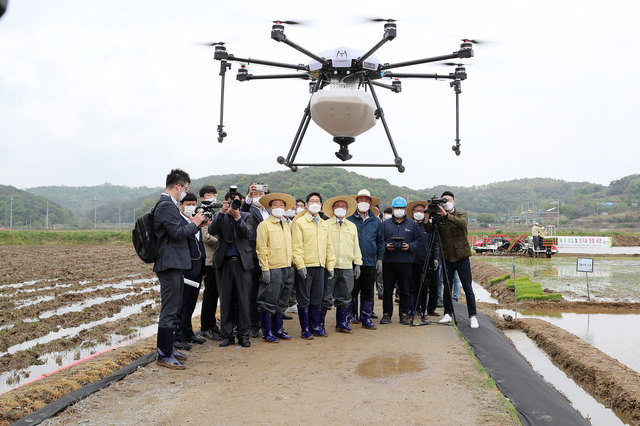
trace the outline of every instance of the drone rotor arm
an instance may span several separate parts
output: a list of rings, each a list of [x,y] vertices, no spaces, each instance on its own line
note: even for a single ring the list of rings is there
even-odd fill
[[[383,77],[398,78],[413,78],[436,79],[455,79],[455,74],[433,74],[411,73],[400,73],[386,72]]]
[[[292,69],[298,71],[309,71],[308,65],[302,64],[293,64],[271,61],[259,59],[251,58],[242,58],[234,56],[235,55],[228,54],[224,59],[228,61],[241,62],[241,63],[263,65],[283,68]]]
[[[236,76],[238,81],[262,80],[271,79],[300,79],[309,80],[311,77],[307,74],[302,73],[288,74],[259,75],[247,74],[240,73]]]
[[[395,24],[389,24],[391,23],[385,25],[385,33],[383,39],[380,41],[372,48],[364,54],[356,61],[355,66],[358,67],[376,51],[383,45],[387,42],[393,40],[396,36],[396,29]]]

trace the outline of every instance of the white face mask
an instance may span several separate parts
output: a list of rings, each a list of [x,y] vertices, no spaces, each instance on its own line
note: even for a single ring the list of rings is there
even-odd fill
[[[184,206],[184,215],[188,217],[192,217],[195,213],[196,206]]]
[[[452,201],[448,201],[448,202],[444,204],[443,209],[444,207],[445,211],[449,211],[453,210],[454,205]]]
[[[273,208],[271,212],[273,216],[279,218],[283,216],[285,211],[283,208]]]
[[[182,192],[181,192],[179,196],[179,200],[177,201],[182,201],[186,195],[187,193],[188,192],[184,191]]]
[[[425,216],[423,212],[415,212],[413,215],[414,219],[418,221],[422,221],[423,220]]]
[[[290,218],[295,216],[295,212],[291,209],[285,211],[285,215],[286,217],[290,217]]]
[[[316,203],[308,205],[308,208],[310,212],[315,214],[319,213],[321,209],[321,205],[319,204],[314,204]]]
[[[359,202],[357,205],[359,211],[361,212],[365,212],[369,211],[370,208],[370,204],[365,202]]]
[[[343,218],[345,217],[347,212],[346,209],[342,208],[337,208],[335,209],[334,210],[334,215],[339,218]]]
[[[261,207],[260,201],[259,201],[261,197],[256,197],[252,199],[252,204],[257,207]]]
[[[385,220],[389,219],[393,216],[390,214],[384,214],[383,216]]]
[[[217,201],[217,198],[215,197],[210,197],[212,198],[207,198],[202,200],[202,201],[210,203],[213,203]]]
[[[402,218],[404,217],[406,213],[404,209],[394,209],[393,211],[393,215],[397,218]]]
[[[297,214],[298,214],[303,211],[304,211],[304,208],[302,207],[297,207],[295,211],[296,213]]]

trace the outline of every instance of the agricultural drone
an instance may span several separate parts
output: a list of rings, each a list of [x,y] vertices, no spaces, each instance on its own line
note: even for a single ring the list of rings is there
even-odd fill
[[[374,87],[381,87],[396,93],[401,92],[401,78],[431,79],[449,79],[456,98],[456,133],[455,144],[452,148],[456,155],[460,155],[459,120],[459,95],[461,91],[461,82],[467,78],[466,70],[463,64],[445,63],[456,67],[453,73],[441,74],[396,73],[389,70],[415,65],[449,60],[470,58],[474,56],[473,48],[474,40],[463,39],[459,50],[450,54],[395,63],[381,63],[373,54],[382,46],[396,37],[397,26],[394,19],[372,19],[377,22],[384,22],[384,34],[382,39],[367,52],[345,47],[340,47],[314,54],[289,39],[285,33],[285,24],[299,24],[293,21],[273,21],[271,39],[284,43],[312,59],[308,64],[292,64],[258,59],[238,57],[228,52],[222,41],[208,44],[215,47],[214,59],[220,61],[221,91],[220,122],[217,129],[220,144],[227,135],[223,125],[224,105],[225,74],[231,67],[231,62],[241,63],[236,80],[243,81],[266,79],[299,79],[310,80],[309,89],[311,95],[287,156],[277,158],[278,163],[285,165],[295,172],[299,166],[395,167],[401,172],[406,171],[398,154]],[[353,157],[349,152],[349,145],[354,142],[356,137],[373,127],[377,119],[381,120],[394,156],[392,164],[362,164],[344,163]],[[339,149],[335,154],[343,163],[296,163],[295,159],[311,120],[334,137],[333,141],[339,145]],[[245,64],[257,64],[301,71],[289,74],[254,75],[246,69]],[[384,78],[393,80],[388,84],[377,81]]]

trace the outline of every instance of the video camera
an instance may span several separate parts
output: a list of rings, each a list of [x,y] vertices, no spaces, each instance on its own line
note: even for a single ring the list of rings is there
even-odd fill
[[[449,201],[448,200],[444,198],[439,198],[435,195],[430,199],[429,198],[428,203],[427,210],[430,216],[436,215],[436,214],[440,213],[440,208],[438,207],[445,204]]]
[[[392,237],[392,242],[394,250],[395,249],[402,249],[405,241],[404,237]]]

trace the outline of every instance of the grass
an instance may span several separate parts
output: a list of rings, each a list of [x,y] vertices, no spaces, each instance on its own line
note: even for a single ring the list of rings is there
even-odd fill
[[[98,244],[132,244],[131,239],[131,231],[106,231],[102,230],[76,231],[0,231],[0,246],[16,245],[29,246],[52,245]]]
[[[494,278],[493,278],[489,280],[491,284],[494,284],[499,282],[504,281],[510,278],[510,274],[505,274],[505,275]]]
[[[515,281],[517,286],[517,300],[546,300],[561,299],[562,295],[559,293],[544,293],[540,284],[531,281],[527,275],[519,278]],[[508,279],[505,284],[507,288],[514,289],[514,279]]]

